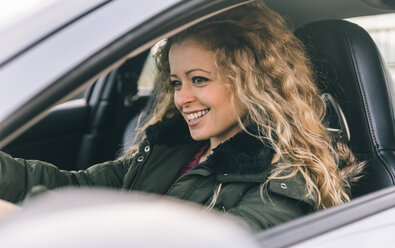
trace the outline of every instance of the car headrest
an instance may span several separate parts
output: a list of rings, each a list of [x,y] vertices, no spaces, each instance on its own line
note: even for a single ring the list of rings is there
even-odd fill
[[[321,91],[329,94],[336,100],[344,114],[348,124],[350,135],[349,145],[359,159],[367,160],[366,174],[356,195],[364,194],[385,187],[395,185],[395,129],[394,118],[395,94],[392,79],[386,67],[374,42],[366,31],[357,25],[343,20],[327,20],[308,24],[295,31],[295,35],[304,43],[316,75],[316,82]]]

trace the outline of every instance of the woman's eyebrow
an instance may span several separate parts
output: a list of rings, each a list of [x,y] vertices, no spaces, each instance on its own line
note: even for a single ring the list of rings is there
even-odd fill
[[[203,69],[197,68],[196,69],[192,69],[187,71],[186,73],[187,75],[193,72],[198,71],[202,71],[206,73],[210,73],[212,72]]]
[[[201,71],[209,74],[212,72],[203,69],[197,68],[198,69],[194,69],[188,70],[185,74],[187,75],[191,73],[197,71]],[[170,77],[179,77],[175,74],[170,74]]]

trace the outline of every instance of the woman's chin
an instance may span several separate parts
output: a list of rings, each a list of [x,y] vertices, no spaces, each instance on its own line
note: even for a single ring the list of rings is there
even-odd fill
[[[210,139],[208,138],[198,137],[200,136],[196,137],[192,136],[192,139],[196,141],[202,141]]]
[[[207,140],[211,137],[209,137],[206,135],[204,135],[200,133],[194,132],[190,130],[190,133],[193,140],[198,141],[202,141]]]

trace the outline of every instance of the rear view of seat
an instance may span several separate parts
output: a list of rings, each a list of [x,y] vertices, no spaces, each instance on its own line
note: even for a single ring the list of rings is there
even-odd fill
[[[295,31],[295,35],[304,42],[316,73],[318,87],[325,93],[329,93],[339,104],[346,118],[350,133],[349,145],[360,160],[367,160],[363,178],[352,190],[352,196],[356,197],[387,187],[395,185],[395,125],[394,121],[395,111],[395,92],[391,77],[385,65],[375,44],[367,32],[360,27],[347,21],[337,20],[329,20],[308,24]]]

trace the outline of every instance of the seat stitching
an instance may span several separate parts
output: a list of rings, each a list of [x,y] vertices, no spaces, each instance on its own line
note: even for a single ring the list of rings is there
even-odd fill
[[[352,64],[355,69],[358,81],[358,85],[361,92],[365,111],[366,113],[369,125],[369,129],[371,136],[372,137],[375,149],[375,154],[384,165],[389,172],[391,172],[390,174],[392,181],[393,185],[395,183],[394,179],[394,172],[378,151],[378,144],[377,139],[373,131],[373,127],[371,115],[369,109],[367,108],[366,93],[364,86],[361,82],[362,82],[359,68],[356,62],[355,55],[355,51],[352,45],[352,42],[348,34],[343,29],[343,33],[350,49],[350,55],[353,62]]]

